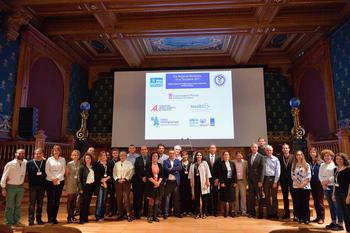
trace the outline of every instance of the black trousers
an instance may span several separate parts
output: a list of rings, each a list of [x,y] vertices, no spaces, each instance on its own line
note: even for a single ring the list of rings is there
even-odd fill
[[[176,215],[180,215],[181,213],[180,198],[179,187],[177,184],[176,180],[168,180],[166,181],[165,190],[165,203],[164,214],[168,215],[171,209],[171,200],[173,201],[174,213]]]
[[[29,189],[29,197],[28,216],[28,221],[30,222],[34,222],[34,213],[36,213],[36,220],[38,221],[42,220],[42,215],[43,201],[45,194],[45,187],[41,186],[30,186]],[[36,206],[36,211],[35,209]]]
[[[321,219],[324,220],[325,218],[324,198],[324,192],[322,186],[320,182],[316,182],[318,183],[311,183],[311,192],[314,203],[315,209],[316,209],[317,219]]]
[[[180,183],[180,187],[181,211],[183,213],[188,213],[193,212],[193,204],[191,191],[191,187],[189,183],[182,185],[184,184]]]
[[[133,201],[134,217],[137,218],[141,217],[142,204],[143,202],[143,215],[146,216],[147,216],[148,210],[148,200],[144,194],[145,190],[145,183],[141,180],[136,180],[133,185]]]
[[[209,214],[213,215],[217,215],[218,210],[219,206],[219,193],[218,186],[214,186],[214,181],[211,181],[210,184],[210,193],[208,195],[208,208]]]
[[[295,193],[296,211],[297,215],[299,219],[300,220],[304,221],[306,220],[310,220],[310,211],[309,207],[310,195],[310,190],[302,189],[295,189]]]
[[[258,187],[258,182],[256,182],[248,181],[249,188],[248,191],[248,213],[253,216],[256,216],[255,206],[256,200],[257,198],[258,204],[258,213],[259,217],[261,217],[263,216],[263,212],[262,205],[263,207],[262,200],[262,188],[260,187]]]
[[[343,213],[344,220],[345,226],[347,232],[350,232],[350,204],[346,204],[346,198],[347,194],[345,193],[335,192],[335,195],[336,201],[340,207]]]
[[[95,185],[93,184],[86,184],[83,189],[83,192],[80,197],[80,222],[88,222],[89,211],[91,202],[92,196],[95,190]]]
[[[109,207],[108,212],[113,215],[115,215],[117,212],[117,204],[115,188],[115,181],[114,179],[110,179],[108,182],[107,193],[107,203]]]
[[[290,193],[292,198],[293,204],[293,206],[296,206],[295,201],[295,193],[294,188],[293,188],[291,183],[286,182],[282,182],[280,183],[283,197],[284,209],[284,214],[286,217],[290,217],[289,197],[289,193]],[[293,216],[297,216],[296,213],[295,208],[293,208]]]
[[[54,184],[50,181],[47,181],[47,208],[48,222],[58,221],[57,220],[57,216],[59,208],[60,202],[60,200],[64,184],[64,181],[61,181],[59,185],[52,185]]]
[[[194,201],[194,205],[195,213],[196,215],[201,214],[205,214],[207,213],[207,209],[208,201],[209,194],[204,194],[203,196],[201,189],[201,185],[199,176],[195,176],[194,193],[195,198]],[[200,201],[202,198],[202,212],[200,209]]]

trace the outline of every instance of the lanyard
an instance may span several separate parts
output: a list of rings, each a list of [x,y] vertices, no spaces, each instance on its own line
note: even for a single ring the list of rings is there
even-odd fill
[[[286,168],[288,167],[289,159],[289,158],[286,159],[283,155],[283,161]]]
[[[38,167],[35,160],[34,159],[34,164],[40,173],[42,165],[43,164],[43,160],[42,159],[39,167]]]

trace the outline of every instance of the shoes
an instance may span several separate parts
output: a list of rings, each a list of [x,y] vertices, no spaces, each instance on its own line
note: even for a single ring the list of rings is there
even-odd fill
[[[202,214],[202,217],[201,215],[202,219],[206,219],[207,217],[207,215],[206,214]],[[215,215],[214,214],[214,216],[215,216]]]
[[[177,214],[179,215],[175,215],[175,217],[182,218],[183,218],[183,215],[181,214]]]
[[[111,213],[108,214],[107,217],[111,217],[115,215],[111,212]]]
[[[304,220],[304,222],[303,220],[304,224],[308,225],[310,222],[309,220]]]
[[[298,217],[294,216],[293,219],[294,222],[298,222],[299,221]]]
[[[72,219],[71,218],[67,218],[67,223],[69,223],[67,224],[72,223]]]
[[[97,222],[104,222],[104,219],[102,218],[98,219],[97,218]]]
[[[228,216],[228,214],[225,210],[224,214],[224,218],[227,218]]]
[[[45,223],[40,219],[38,219],[37,222],[38,225],[43,225]]]
[[[196,219],[198,219],[200,217],[199,214],[195,214],[194,217]]]
[[[57,219],[55,219],[51,222],[54,224],[58,224],[58,223]]]
[[[19,222],[17,223],[15,223],[14,226],[17,227],[25,227],[25,224],[23,224]]]
[[[166,219],[170,216],[168,214],[164,214],[163,217],[163,219]]]
[[[156,217],[153,217],[153,221],[158,222],[160,221],[158,217],[154,216]]]
[[[133,218],[132,217],[128,215],[127,217],[127,221],[130,222],[134,221],[133,220]]]
[[[311,221],[309,222],[313,223],[316,223],[320,220],[317,218]]]
[[[29,221],[28,225],[30,226],[34,225],[34,221]]]
[[[152,217],[148,217],[147,220],[148,223],[152,223],[153,222],[153,218]]]
[[[337,224],[331,223],[325,226],[326,229],[332,229],[332,228],[337,226]]]
[[[88,222],[85,221],[79,221],[79,224],[84,224]]]
[[[283,215],[282,220],[290,220],[290,216],[288,215]]]
[[[324,220],[322,219],[320,219],[316,222],[319,224],[324,224]]]
[[[344,229],[344,227],[338,224],[335,225],[335,226],[331,228],[331,230],[336,231],[343,231]]]

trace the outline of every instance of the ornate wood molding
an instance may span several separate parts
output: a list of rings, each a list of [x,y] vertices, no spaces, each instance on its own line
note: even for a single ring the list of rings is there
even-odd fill
[[[27,11],[28,10],[20,9],[15,9],[7,18],[5,22],[5,31],[7,39],[13,41],[17,40],[18,36],[19,36],[21,27],[28,24],[29,22],[32,18],[32,14]]]

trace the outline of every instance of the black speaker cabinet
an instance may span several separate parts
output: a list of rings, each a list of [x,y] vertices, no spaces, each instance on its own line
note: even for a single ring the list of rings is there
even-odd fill
[[[38,128],[38,109],[34,107],[26,107],[24,108],[20,108],[19,114],[19,118],[18,133],[21,138],[28,139],[33,139],[36,134],[37,134]]]

